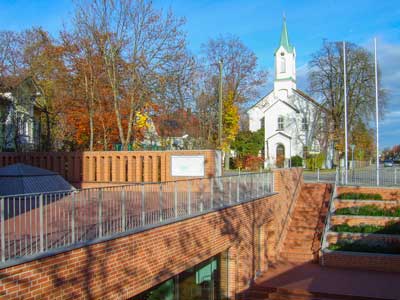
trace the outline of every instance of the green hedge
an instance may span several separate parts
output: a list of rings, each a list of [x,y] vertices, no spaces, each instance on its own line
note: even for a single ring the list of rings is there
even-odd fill
[[[353,241],[345,240],[337,243],[329,245],[328,248],[329,250],[340,251],[363,252],[372,253],[395,254],[400,254],[400,244],[393,243],[391,244],[376,244],[378,243],[371,244],[367,244],[366,241]]]
[[[303,158],[301,156],[295,155],[297,156],[292,156],[291,159],[291,166],[294,167],[303,167]]]
[[[343,193],[338,196],[338,199],[342,199],[359,200],[381,200],[383,199],[381,195],[379,194],[360,193]]]
[[[345,224],[335,225],[331,227],[331,231],[342,233],[342,232],[357,233],[366,233],[387,234],[400,234],[400,222],[390,222],[389,224],[385,226],[369,225],[370,224],[365,225],[351,226],[347,224]]]
[[[396,217],[400,217],[400,207],[398,207],[390,209],[386,209],[380,208],[374,205],[368,205],[366,206],[360,206],[352,207],[340,208],[335,211],[336,216],[337,215],[349,215],[370,216],[379,216]]]

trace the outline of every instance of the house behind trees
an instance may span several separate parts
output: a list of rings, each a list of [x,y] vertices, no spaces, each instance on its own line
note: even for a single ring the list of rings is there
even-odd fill
[[[40,112],[39,107],[36,102],[37,92],[31,79],[27,78],[14,87],[0,94],[0,151],[27,151],[38,150],[40,146]]]

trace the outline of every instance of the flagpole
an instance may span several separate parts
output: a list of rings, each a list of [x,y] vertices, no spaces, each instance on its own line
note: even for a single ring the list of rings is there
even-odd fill
[[[377,185],[379,185],[379,157],[379,107],[378,102],[379,104],[378,93],[378,78],[377,57],[377,42],[375,37],[374,40],[374,46],[375,66],[375,88],[376,108],[376,173]]]
[[[347,85],[346,56],[345,42],[343,40],[343,57],[344,77],[344,103],[345,123],[345,184],[349,183],[348,182],[348,142],[347,115]]]

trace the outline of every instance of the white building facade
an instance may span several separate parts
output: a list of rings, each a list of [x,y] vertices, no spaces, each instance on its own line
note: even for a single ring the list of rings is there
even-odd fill
[[[325,167],[330,167],[331,154],[325,134],[324,135],[326,125],[325,110],[320,104],[305,93],[298,89],[296,85],[296,50],[289,42],[286,22],[284,19],[281,37],[280,44],[274,55],[275,61],[275,69],[274,86],[273,90],[260,100],[252,107],[248,111],[250,131],[256,131],[262,128],[265,130],[265,167],[291,167],[291,157],[296,156],[300,156],[304,158],[310,154],[316,154],[322,151],[326,152],[326,160]]]

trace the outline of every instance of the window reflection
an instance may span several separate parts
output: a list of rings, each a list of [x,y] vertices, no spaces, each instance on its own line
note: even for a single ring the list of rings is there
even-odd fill
[[[228,283],[227,251],[187,270],[157,286],[131,299],[133,300],[222,300],[227,299],[226,295]]]

